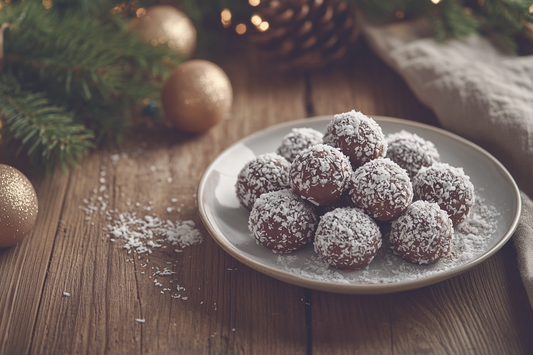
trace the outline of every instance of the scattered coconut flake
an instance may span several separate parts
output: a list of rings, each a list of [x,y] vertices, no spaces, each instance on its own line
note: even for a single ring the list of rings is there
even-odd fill
[[[184,248],[203,242],[203,236],[191,220],[178,220],[172,221],[159,218],[156,213],[147,214],[138,211],[151,211],[155,207],[152,200],[147,203],[133,202],[121,192],[120,197],[125,199],[129,210],[121,212],[117,209],[110,208],[112,201],[108,194],[101,194],[107,186],[101,185],[99,189],[94,188],[91,192],[95,195],[82,200],[84,204],[77,206],[85,215],[85,220],[89,222],[95,215],[101,215],[109,223],[103,227],[109,241],[119,243],[131,255],[137,254],[137,259],[141,260],[142,255],[151,254],[158,249],[164,249],[170,246],[175,246],[175,252],[181,252]],[[165,261],[166,267],[151,266],[152,272],[139,271],[139,275],[144,275],[153,280],[153,286],[160,288],[160,294],[169,294],[174,298],[182,298],[181,293],[172,293],[173,291],[184,292],[186,288],[177,284],[177,280],[172,277],[176,273],[171,269],[175,265],[170,261]],[[121,158],[128,158],[128,154],[112,154],[111,159],[112,164],[116,166]],[[100,169],[99,183],[104,184],[107,180],[103,177],[107,175],[106,167],[102,165]],[[147,268],[150,260],[146,259],[139,264],[139,268]],[[125,261],[135,263],[135,258],[129,258]],[[156,172],[155,166],[151,166],[150,171]],[[107,162],[109,157],[103,157],[103,163]],[[169,207],[166,212],[170,212],[175,208]],[[172,198],[171,202],[177,202],[178,198]],[[63,296],[71,296],[66,291]],[[136,321],[144,323],[144,318]],[[171,177],[166,181],[171,182]]]

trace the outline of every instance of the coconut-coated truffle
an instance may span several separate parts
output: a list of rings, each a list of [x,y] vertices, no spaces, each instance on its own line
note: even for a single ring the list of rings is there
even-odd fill
[[[290,185],[294,191],[317,206],[323,206],[334,202],[341,197],[347,188],[349,180],[353,172],[349,161],[347,157],[337,149],[331,146],[323,144],[318,144],[304,150],[293,161],[290,168],[289,177]]]
[[[361,210],[357,208],[338,208],[325,214],[321,218],[316,231],[314,245],[315,252],[328,264],[342,270],[349,271],[366,267],[374,258],[382,244],[382,240],[380,231],[375,221]]]
[[[413,199],[413,191],[411,182],[405,170],[388,158],[381,158],[370,161],[357,169],[353,175],[350,195],[355,205],[362,208],[372,217],[380,221],[389,221],[398,217],[409,205]]]
[[[324,138],[324,143],[340,149],[350,160],[354,169],[364,164],[369,161],[386,155],[387,147],[385,137],[379,124],[373,119],[360,112],[354,110],[340,114],[336,114],[327,126]]]
[[[248,209],[252,209],[255,201],[261,194],[288,188],[289,186],[289,177],[290,163],[284,158],[274,153],[267,153],[258,156],[245,164],[238,175],[235,187],[237,196],[242,206]]]
[[[424,200],[437,203],[441,208],[447,212],[455,226],[465,220],[469,212],[475,201],[474,192],[474,187],[470,180],[469,176],[465,174],[462,168],[453,167],[446,163],[436,163],[428,167],[422,167],[413,180],[414,200]]]
[[[266,247],[277,253],[288,253],[301,248],[307,244],[312,242],[318,221],[314,211],[314,207],[299,196],[289,189],[286,189],[263,194],[256,201],[249,217],[248,227],[257,243]]]
[[[412,263],[425,264],[432,264],[444,257],[450,252],[453,235],[453,227],[452,222],[447,213],[440,208],[438,204],[420,200],[412,203],[405,212],[399,218],[392,222],[391,226],[390,239],[393,245],[394,250],[405,260]]]
[[[323,143],[323,133],[319,131],[312,128],[293,128],[291,132],[282,138],[281,143],[276,152],[285,158],[291,163],[299,153],[304,150],[314,145]]]
[[[389,158],[395,162],[401,167],[405,169],[411,179],[414,177],[421,167],[427,167],[440,160],[440,156],[437,149],[433,143],[413,133],[403,130],[390,134],[386,137],[387,147],[387,152],[386,157]]]

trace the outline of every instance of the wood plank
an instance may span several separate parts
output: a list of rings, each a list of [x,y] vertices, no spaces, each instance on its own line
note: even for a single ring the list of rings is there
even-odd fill
[[[139,313],[134,270],[131,263],[126,262],[128,256],[104,237],[102,229],[106,222],[106,216],[96,212],[89,221],[86,216],[78,207],[83,205],[83,199],[100,196],[99,192],[92,189],[99,189],[100,169],[103,156],[99,153],[94,153],[84,160],[80,170],[73,172],[61,214],[61,227],[58,231],[50,263],[48,275],[44,290],[31,351],[38,354],[47,353],[102,352],[117,349],[124,349],[131,353],[139,352],[139,332],[124,332],[123,324],[128,321],[132,323]]]
[[[390,314],[390,295],[342,295],[316,291],[312,293],[312,354],[393,354],[393,337],[391,333]]]

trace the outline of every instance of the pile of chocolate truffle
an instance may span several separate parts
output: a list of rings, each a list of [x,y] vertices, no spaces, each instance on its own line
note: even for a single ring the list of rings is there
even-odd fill
[[[474,189],[469,177],[461,169],[440,162],[439,154],[433,143],[404,130],[385,136],[377,122],[363,113],[352,111],[335,115],[327,126],[325,134],[310,128],[296,128],[282,139],[276,152],[261,155],[250,161],[241,170],[236,181],[236,193],[241,205],[250,210],[248,227],[257,243],[277,253],[289,253],[312,243],[319,257],[333,267],[347,271],[364,268],[372,261],[382,244],[381,226],[390,226],[390,241],[395,252],[407,261],[420,264],[433,264],[450,253],[453,237],[453,227],[464,221],[474,202]]]

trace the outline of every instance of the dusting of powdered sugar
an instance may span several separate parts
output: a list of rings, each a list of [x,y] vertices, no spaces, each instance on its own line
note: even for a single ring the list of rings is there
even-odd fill
[[[323,139],[324,143],[340,149],[350,160],[354,168],[359,166],[373,159],[385,156],[387,149],[387,144],[380,125],[373,119],[357,111],[353,110],[345,113],[336,114],[326,128],[326,132]]]
[[[285,158],[290,162],[292,162],[300,152],[314,145],[323,143],[323,133],[314,129],[310,128],[293,128],[291,132],[282,138],[281,143],[276,152]]]
[[[409,132],[405,130],[401,130],[401,131],[387,135],[386,139],[387,145],[387,152],[386,157],[392,160],[407,171],[411,180],[422,167],[426,167],[431,165],[436,162],[440,161],[440,156],[434,144],[430,141],[428,141],[415,134]]]
[[[396,283],[421,279],[464,265],[481,256],[486,250],[492,234],[496,231],[499,214],[494,206],[488,205],[482,197],[476,195],[476,201],[465,221],[459,225],[455,227],[453,240],[450,253],[444,258],[432,265],[421,265],[409,263],[394,253],[392,246],[386,235],[384,237],[383,244],[372,262],[364,269],[346,272],[331,267],[313,251],[305,250],[299,252],[310,254],[303,257],[297,254],[291,255],[277,255],[276,264],[279,269],[306,278],[320,281],[349,284],[367,284]]]

